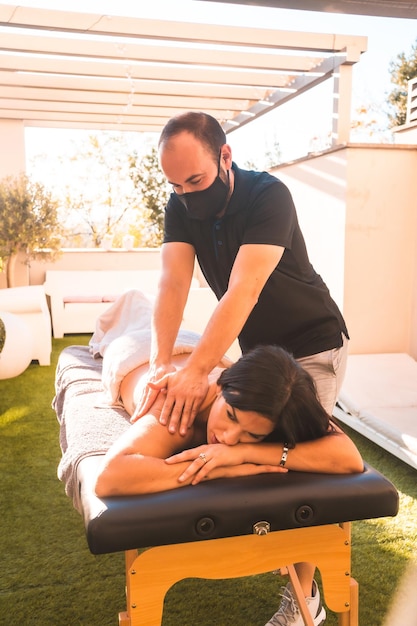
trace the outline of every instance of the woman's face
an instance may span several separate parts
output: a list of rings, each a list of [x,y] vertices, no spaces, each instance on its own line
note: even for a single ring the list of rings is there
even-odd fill
[[[243,411],[234,408],[226,402],[221,392],[219,393],[211,408],[207,423],[207,443],[212,444],[220,443],[228,445],[235,445],[238,443],[253,443],[260,442],[273,431],[273,423],[266,417],[254,411]]]

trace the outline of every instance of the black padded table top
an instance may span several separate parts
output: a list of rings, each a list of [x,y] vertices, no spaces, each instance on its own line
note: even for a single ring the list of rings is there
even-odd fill
[[[369,465],[362,474],[346,475],[333,475],[293,472],[285,474],[268,474],[238,478],[213,480],[194,486],[186,486],[178,489],[146,495],[100,499],[95,494],[92,486],[100,456],[83,459],[78,467],[77,475],[79,481],[80,497],[89,548],[92,553],[99,554],[138,548],[252,534],[254,524],[261,521],[268,522],[272,531],[300,528],[396,515],[398,508],[398,494],[393,484]]]

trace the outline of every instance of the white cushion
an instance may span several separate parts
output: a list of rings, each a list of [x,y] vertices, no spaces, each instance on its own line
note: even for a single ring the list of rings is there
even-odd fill
[[[335,415],[379,445],[388,450],[417,469],[417,362],[409,355],[401,353],[391,354],[349,355],[346,375],[338,402],[342,411],[336,409]]]
[[[394,353],[390,354],[349,355],[346,374],[340,396],[340,401],[352,414],[357,415],[365,409],[388,407],[417,407],[417,362],[410,356],[404,353]]]

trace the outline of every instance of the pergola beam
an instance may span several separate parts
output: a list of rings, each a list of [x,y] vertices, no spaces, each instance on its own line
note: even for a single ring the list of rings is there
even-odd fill
[[[280,30],[271,28],[259,28],[193,23],[191,29],[188,21],[170,21],[121,16],[81,13],[58,10],[49,10],[12,5],[0,4],[0,25],[21,27],[59,32],[110,35],[120,37],[149,38],[158,41],[163,40],[192,43],[209,43],[228,46],[233,45],[263,47],[277,49],[324,52],[329,53],[342,50],[358,44],[366,50],[367,38],[341,34],[318,33]]]
[[[79,124],[79,128],[107,128],[114,125],[120,129],[145,128],[158,132],[172,115],[188,110],[204,110],[219,119],[227,133],[238,128],[329,78],[342,66],[349,74],[351,64],[356,63],[366,48],[367,38],[337,34],[287,31],[270,28],[258,28],[140,18],[127,15],[111,15],[65,10],[34,8],[6,2],[0,4],[0,115],[3,119],[22,120],[25,126]],[[347,110],[350,106],[350,92],[346,89],[344,95]]]

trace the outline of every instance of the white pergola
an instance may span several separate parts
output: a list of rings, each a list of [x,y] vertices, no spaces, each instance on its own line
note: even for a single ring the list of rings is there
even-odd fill
[[[334,100],[333,144],[348,142],[351,100],[351,69],[366,49],[367,37],[307,32],[291,32],[276,29],[274,23],[267,29],[147,19],[122,15],[97,14],[55,9],[28,8],[15,3],[0,3],[0,122],[19,121],[25,126],[101,129],[159,132],[169,118],[185,110],[203,110],[218,118],[226,132],[231,132],[326,80],[334,80]]]
[[[328,0],[211,0],[222,3],[226,2],[243,5],[253,5],[300,10],[374,16],[413,19],[417,18],[417,2],[410,0],[332,0],[331,2]]]

